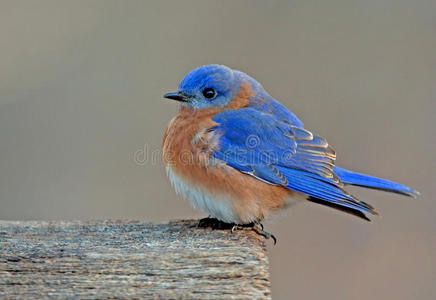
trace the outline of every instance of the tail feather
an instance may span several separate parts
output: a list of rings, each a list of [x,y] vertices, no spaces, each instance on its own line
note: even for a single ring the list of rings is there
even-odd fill
[[[344,206],[330,202],[328,202],[318,198],[309,196],[307,199],[308,200],[315,203],[323,205],[328,207],[333,208],[351,215],[353,215],[369,222],[371,222],[371,220],[360,210]]]
[[[419,192],[411,188],[401,184],[388,180],[372,176],[354,172],[335,166],[332,168],[342,183],[349,184],[369,188],[387,191],[397,193],[415,198],[415,197],[419,195]]]

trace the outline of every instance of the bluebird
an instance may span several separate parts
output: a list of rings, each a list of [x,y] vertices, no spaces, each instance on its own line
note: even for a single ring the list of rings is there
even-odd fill
[[[335,208],[369,221],[367,214],[378,215],[373,206],[358,199],[344,189],[347,184],[392,192],[414,197],[420,193],[404,185],[388,180],[358,173],[335,166],[336,153],[325,139],[305,129],[302,122],[293,113],[267,93],[257,81],[243,72],[220,65],[213,64],[199,67],[189,72],[181,81],[176,92],[167,93],[163,97],[180,102],[179,111],[166,127],[162,141],[163,161],[170,181],[178,194],[190,201],[193,206],[207,213],[210,217],[200,220],[200,226],[217,226],[227,224],[233,229],[237,226],[247,226],[266,237],[274,237],[263,230],[261,223],[268,216],[284,208],[295,199],[303,199]]]

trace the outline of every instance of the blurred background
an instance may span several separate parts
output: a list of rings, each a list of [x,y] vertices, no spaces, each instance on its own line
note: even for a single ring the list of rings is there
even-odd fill
[[[403,1],[394,0],[344,1],[213,1],[2,1],[0,6],[0,219],[19,220],[130,218],[156,222],[182,218],[201,218],[203,214],[192,209],[187,201],[178,198],[166,179],[159,155],[161,135],[167,123],[177,111],[177,104],[161,98],[164,93],[175,90],[179,81],[187,71],[202,64],[219,63],[244,71],[259,80],[270,94],[281,101],[301,118],[307,128],[326,138],[338,153],[337,165],[395,180],[414,187],[423,194],[417,199],[356,188],[350,190],[361,199],[372,203],[383,216],[369,223],[312,203],[296,205],[280,216],[265,223],[267,229],[279,238],[278,245],[269,247],[273,297],[279,299],[436,299],[436,159],[436,2],[431,0]]]

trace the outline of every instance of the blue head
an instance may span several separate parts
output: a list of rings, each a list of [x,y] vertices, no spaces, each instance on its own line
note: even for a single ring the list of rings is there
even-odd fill
[[[242,81],[246,81],[251,84],[251,89],[258,89],[260,86],[256,81],[244,73],[234,70],[222,65],[211,64],[199,67],[191,71],[183,78],[178,87],[177,92],[164,94],[164,98],[180,101],[183,105],[197,109],[215,107],[223,107],[229,103],[238,92]]]

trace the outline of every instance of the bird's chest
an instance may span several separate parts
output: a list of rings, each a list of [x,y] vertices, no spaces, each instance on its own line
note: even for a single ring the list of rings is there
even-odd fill
[[[191,172],[195,169],[201,168],[207,166],[210,162],[212,152],[218,147],[219,135],[211,129],[217,124],[211,120],[210,115],[199,115],[195,113],[190,114],[180,113],[170,121],[167,126],[162,141],[162,157],[165,165],[170,165],[176,172],[181,173]]]
[[[178,194],[190,201],[192,205],[221,220],[228,222],[234,222],[239,219],[235,217],[229,196],[220,189],[220,187],[229,177],[225,174],[229,172],[229,168],[222,162],[218,161],[213,158],[212,153],[218,146],[219,135],[210,129],[216,125],[210,118],[205,117],[201,118],[188,116],[178,115],[167,126],[162,142],[162,151],[163,159],[169,179]]]

